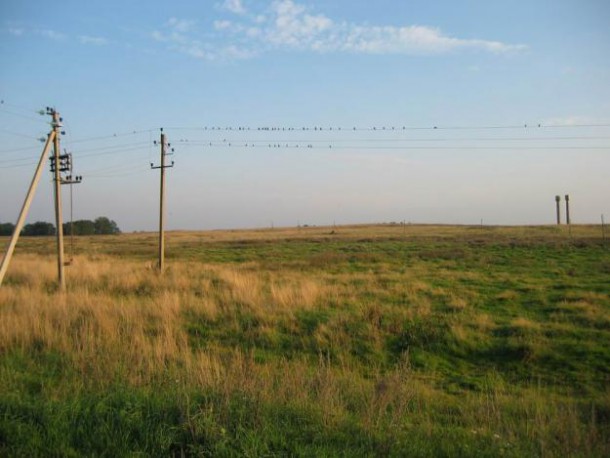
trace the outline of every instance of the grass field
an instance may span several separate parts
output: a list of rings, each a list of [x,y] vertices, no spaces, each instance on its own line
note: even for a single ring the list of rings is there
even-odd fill
[[[67,293],[57,293],[53,238],[22,238],[0,294],[0,456],[502,456],[610,456],[610,247],[603,246],[600,227],[479,227],[384,225],[247,231],[177,232],[167,234],[167,270],[162,277],[155,271],[155,233],[77,238],[74,262],[67,269]]]

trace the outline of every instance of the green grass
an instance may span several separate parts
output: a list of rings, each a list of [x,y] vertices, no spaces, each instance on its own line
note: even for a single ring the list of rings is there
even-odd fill
[[[610,253],[593,227],[574,227],[571,236],[557,228],[397,227],[383,226],[293,231],[180,233],[168,234],[168,270],[162,279],[146,265],[154,256],[155,237],[149,234],[77,239],[78,263],[121,265],[120,275],[111,266],[90,278],[68,269],[69,289],[65,303],[79,312],[66,312],[67,341],[32,332],[22,339],[16,331],[0,327],[0,455],[13,456],[604,456],[610,455]],[[36,274],[25,270],[6,277],[6,304],[0,304],[0,320],[8,320],[25,303],[41,313],[55,297],[51,276],[36,284]],[[116,321],[118,340],[107,343],[108,336],[88,337],[105,315],[81,304],[119,304]],[[129,342],[162,350],[159,340],[169,331],[186,339],[181,351],[158,358],[151,352],[140,361]],[[25,239],[17,254],[51,262],[52,239]],[[177,302],[178,317],[167,326],[156,312]],[[196,358],[211,358],[208,370],[194,370]],[[143,315],[119,315],[132,307],[142,307]]]

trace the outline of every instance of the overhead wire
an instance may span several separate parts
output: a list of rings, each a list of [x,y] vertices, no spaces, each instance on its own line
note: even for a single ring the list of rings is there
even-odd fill
[[[214,148],[252,148],[275,149],[342,149],[365,150],[546,150],[550,149],[571,150],[610,150],[610,146],[555,146],[551,145],[547,146],[499,146],[495,145],[485,146],[382,146],[360,146],[356,145],[348,146],[338,146],[328,143],[318,146],[310,143],[304,145],[287,143],[283,142],[259,144],[255,142],[246,144],[238,142],[233,143],[229,142],[225,143],[221,142],[210,142],[199,146]]]
[[[0,166],[0,169],[9,169],[25,167],[32,165],[34,165],[38,162],[36,161],[32,161],[25,163],[16,165],[2,166]]]
[[[361,150],[365,149],[426,150],[529,150],[563,149],[586,150],[606,150],[610,147],[597,145],[586,146],[581,144],[572,146],[556,145],[541,146],[523,145],[506,146],[498,145],[483,145],[438,146],[434,143],[460,142],[518,142],[589,141],[610,140],[609,136],[598,135],[584,136],[575,136],[509,137],[483,137],[405,138],[344,138],[318,139],[314,138],[270,139],[250,139],[224,138],[223,140],[182,138],[174,142],[182,147],[202,146],[206,148],[243,148],[346,149]],[[214,126],[193,127],[183,126],[164,127],[166,131],[177,130],[213,133],[218,132],[292,134],[301,132],[333,134],[351,132],[397,133],[405,131],[478,130],[521,129],[536,131],[541,129],[578,128],[610,128],[610,124],[599,123],[581,124],[551,124],[535,123],[529,124],[487,125],[419,126],[327,127],[322,126],[296,127],[265,126],[259,127],[230,126],[226,127]],[[151,128],[91,137],[73,139],[70,134],[65,142],[74,150],[74,144],[114,139],[148,133],[149,139],[145,141],[105,145],[77,151],[77,156],[83,158],[116,154],[147,148],[149,159],[152,154],[152,134],[159,129]],[[11,158],[0,161],[3,169],[30,165],[35,158],[29,157]],[[45,139],[1,128],[0,131],[11,135],[41,141]],[[3,100],[0,105],[0,112],[10,112],[3,107],[8,106],[31,113],[37,112],[7,102]],[[2,150],[0,154],[33,150],[37,148],[33,146]],[[426,145],[414,145],[414,143],[426,143]],[[11,114],[27,117],[18,113]]]
[[[39,148],[38,146],[31,146],[27,147],[23,147],[8,149],[4,150],[0,150],[0,154],[4,154],[9,153],[20,151],[35,150]]]
[[[30,135],[21,133],[15,132],[5,129],[0,129],[0,133],[1,132],[11,135],[20,137],[25,138],[31,139],[39,141],[40,139],[40,137],[34,137]]]
[[[128,132],[120,133],[116,133],[102,136],[90,137],[80,138],[72,140],[72,143],[81,143],[100,140],[129,136],[143,133],[147,133],[156,130],[154,129],[145,129],[143,130],[136,130]]]
[[[35,118],[31,116],[11,111],[1,108],[0,109],[0,113],[7,114],[14,116],[34,122],[39,123],[49,123],[39,118]]]
[[[444,126],[440,125],[420,126],[371,126],[367,127],[357,126],[348,127],[336,126],[267,126],[203,126],[199,127],[179,126],[166,127],[165,130],[204,131],[225,131],[241,132],[245,131],[256,132],[324,132],[343,131],[347,132],[352,131],[391,132],[417,130],[490,130],[513,129],[544,129],[567,128],[585,128],[610,127],[610,123],[554,124],[546,124],[540,123],[526,124],[490,125],[469,126],[467,125],[452,125]]]
[[[610,140],[610,136],[579,136],[577,137],[532,137],[528,138],[520,137],[473,137],[451,138],[400,138],[384,139],[360,138],[352,139],[342,138],[322,139],[324,140],[310,138],[302,139],[291,139],[290,142],[297,143],[349,143],[363,142],[365,143],[374,142],[378,143],[419,142],[444,142],[453,141],[457,142],[470,141],[495,141],[508,142],[513,141],[517,142],[530,141],[537,141],[594,140]],[[277,138],[273,139],[234,139],[223,138],[222,143],[233,142],[251,143],[255,142],[272,143],[283,142]],[[181,145],[196,144],[205,144],[210,142],[210,140],[200,139],[183,139],[178,139],[177,143]]]
[[[4,99],[0,99],[0,107],[7,106],[12,108],[13,109],[19,110],[25,113],[30,114],[43,114],[44,112],[43,110],[39,109],[34,109],[30,107],[25,107],[21,105],[15,104],[11,102],[8,102]]]

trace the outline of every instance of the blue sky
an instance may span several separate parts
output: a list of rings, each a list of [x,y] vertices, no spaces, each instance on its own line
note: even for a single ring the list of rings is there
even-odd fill
[[[276,1],[230,0],[160,2],[152,1],[3,1],[0,5],[0,140],[0,221],[15,221],[42,146],[36,139],[48,132],[48,120],[34,112],[48,105],[58,108],[66,122],[62,146],[74,154],[75,170],[84,180],[74,189],[75,219],[109,215],[125,230],[153,230],[157,225],[158,173],[150,170],[150,162],[158,162],[158,149],[153,143],[163,126],[175,151],[175,167],[168,172],[168,227],[176,229],[197,229],[397,221],[454,223],[541,224],[554,222],[554,195],[570,193],[575,222],[598,222],[602,212],[610,219],[610,3],[603,0],[508,1]],[[51,183],[48,171],[41,183],[28,221],[53,220]],[[299,130],[260,131],[256,128],[274,126]]]

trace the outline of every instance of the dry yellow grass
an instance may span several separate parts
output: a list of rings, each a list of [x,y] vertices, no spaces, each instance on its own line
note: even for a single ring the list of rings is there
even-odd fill
[[[500,441],[505,452],[524,437],[539,444],[538,450],[592,451],[587,441],[593,441],[599,451],[604,431],[595,424],[597,416],[583,419],[581,401],[545,391],[545,386],[513,386],[503,375],[490,373],[473,364],[466,369],[441,366],[459,361],[462,354],[503,353],[492,345],[498,335],[507,334],[503,342],[525,366],[549,349],[545,331],[569,332],[566,315],[597,326],[609,319],[602,292],[568,295],[551,314],[551,324],[520,315],[499,321],[483,302],[475,285],[485,280],[487,272],[458,270],[452,255],[444,258],[443,267],[431,272],[427,262],[435,256],[430,250],[406,267],[373,261],[365,270],[331,269],[337,263],[347,264],[347,255],[322,251],[311,258],[305,268],[284,269],[262,268],[264,262],[206,263],[197,260],[172,262],[162,277],[149,260],[125,259],[95,248],[106,239],[85,240],[93,254],[77,257],[67,271],[68,291],[60,295],[55,288],[56,267],[53,257],[22,253],[16,257],[0,293],[0,354],[59,355],[61,376],[72,381],[44,386],[46,397],[62,399],[89,389],[110,389],[117,381],[131,387],[154,387],[175,392],[184,399],[186,421],[197,419],[207,406],[190,401],[192,392],[217,392],[228,405],[233,399],[251,399],[254,410],[266,405],[294,406],[319,414],[325,428],[331,429],[348,420],[391,437],[415,429],[433,437],[439,422],[462,431]],[[413,236],[424,237],[474,237],[492,230],[501,239],[512,239],[516,232],[502,228],[441,228],[386,226],[374,230],[364,225],[337,229],[343,239],[359,241]],[[235,241],[332,238],[328,227],[240,232],[172,233],[170,246]],[[490,291],[488,299],[509,307],[520,300],[520,293],[508,288]],[[141,243],[147,235],[126,235],[120,244]],[[435,344],[449,350],[449,358],[438,363]],[[565,236],[551,228],[540,228],[541,233],[551,232],[553,239]],[[502,274],[502,284],[512,285],[510,274]],[[419,366],[414,370],[416,346]],[[455,377],[443,377],[443,369]],[[595,402],[610,405],[609,399]]]

